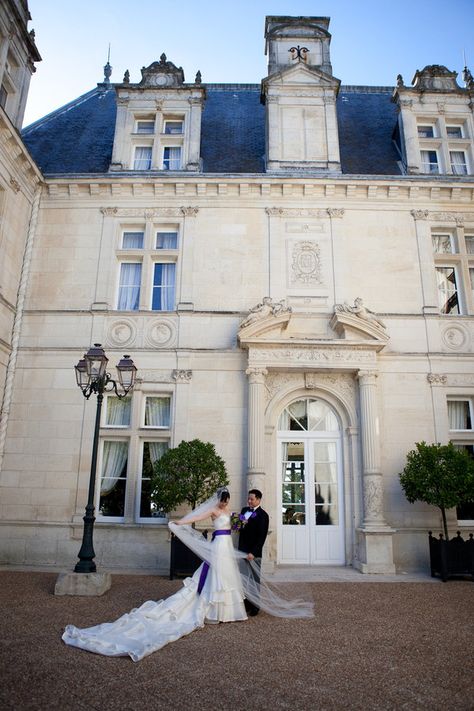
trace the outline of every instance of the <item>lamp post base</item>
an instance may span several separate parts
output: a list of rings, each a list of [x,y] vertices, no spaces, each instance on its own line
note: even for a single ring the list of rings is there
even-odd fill
[[[68,595],[77,596],[100,596],[110,589],[112,582],[112,577],[110,573],[87,573],[65,572],[59,574],[55,585],[54,594],[60,596]]]

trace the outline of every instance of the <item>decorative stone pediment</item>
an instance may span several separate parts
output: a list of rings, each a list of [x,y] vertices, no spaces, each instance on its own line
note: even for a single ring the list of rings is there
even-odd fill
[[[239,338],[241,342],[247,339],[277,337],[281,336],[282,332],[287,326],[291,317],[292,312],[291,308],[286,305],[285,300],[275,301],[270,297],[264,297],[262,301],[250,310],[248,315],[240,325],[239,330]]]
[[[172,62],[168,61],[166,55],[163,53],[160,58],[160,62],[156,61],[147,67],[141,68],[142,79],[138,86],[142,87],[178,86],[184,83],[184,73],[182,67],[177,67]]]
[[[305,85],[324,88],[339,90],[340,80],[328,74],[318,67],[307,65],[302,62],[295,63],[295,65],[283,68],[262,80],[262,95],[265,95],[270,87],[274,86],[280,89],[282,84],[287,88]]]
[[[444,65],[427,65],[422,71],[417,70],[412,81],[413,88],[418,91],[440,92],[444,93],[451,92],[459,92],[461,89],[456,81],[457,73],[449,70]]]
[[[299,359],[297,352],[306,352],[308,348],[319,353],[327,352],[329,360],[335,359],[345,363],[347,358],[341,354],[345,351],[364,352],[373,354],[369,358],[370,362],[376,353],[384,348],[389,339],[385,325],[378,316],[364,306],[360,298],[356,299],[354,306],[344,304],[336,305],[334,314],[328,324],[327,319],[315,313],[305,312],[294,312],[286,304],[284,300],[276,301],[267,296],[249,312],[247,318],[241,323],[238,335],[240,346],[249,349],[249,353],[260,360],[269,349],[284,348],[289,362],[293,361],[291,353],[295,354],[295,366]]]
[[[356,298],[353,306],[346,304],[336,304],[335,311],[330,323],[331,328],[342,338],[348,340],[356,340],[365,339],[377,341],[384,345],[388,342],[389,338],[385,325],[381,319],[373,312],[365,307],[361,298]]]

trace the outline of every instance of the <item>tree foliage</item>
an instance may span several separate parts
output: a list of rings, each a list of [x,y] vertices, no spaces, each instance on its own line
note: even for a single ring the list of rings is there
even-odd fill
[[[416,443],[416,449],[410,451],[407,455],[407,460],[404,470],[400,474],[400,482],[407,499],[411,504],[418,500],[436,506],[441,510],[445,535],[448,540],[448,534],[445,513],[447,509],[458,506],[463,503],[474,501],[474,462],[466,450],[458,449],[451,443],[446,445],[436,444],[429,445],[424,442]]]
[[[196,439],[191,441],[183,441],[175,448],[167,450],[161,458],[155,462],[151,479],[151,499],[165,512],[173,511],[186,500],[193,509],[199,503],[207,499],[220,487],[228,484],[227,472],[224,461],[217,453],[213,444]]]

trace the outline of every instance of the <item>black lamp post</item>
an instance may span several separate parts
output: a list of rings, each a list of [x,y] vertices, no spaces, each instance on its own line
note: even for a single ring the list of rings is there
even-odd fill
[[[95,553],[93,548],[94,504],[98,446],[101,412],[104,392],[114,391],[118,398],[124,398],[134,387],[137,370],[130,356],[124,355],[116,367],[118,374],[118,384],[106,371],[108,360],[100,344],[94,344],[75,367],[77,384],[81,389],[85,398],[89,399],[93,393],[97,393],[97,404],[87,505],[85,509],[83,537],[81,548],[78,555],[79,560],[75,567],[75,573],[96,573],[96,566],[94,561]]]

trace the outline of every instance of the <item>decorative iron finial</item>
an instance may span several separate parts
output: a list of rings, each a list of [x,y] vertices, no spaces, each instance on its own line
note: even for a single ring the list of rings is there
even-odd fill
[[[110,84],[110,77],[112,73],[112,67],[110,64],[110,44],[109,42],[108,57],[107,62],[105,66],[104,67],[104,79],[103,83],[108,84]]]
[[[200,71],[198,70],[195,77],[195,83],[197,84],[201,84],[202,80],[202,76]]]
[[[130,83],[130,73],[128,69],[124,72],[123,83],[127,84]]]
[[[297,45],[296,47],[293,47],[288,50],[291,54],[291,59],[294,60],[298,59],[304,61],[305,63],[307,59],[307,55],[309,51],[308,48]]]

